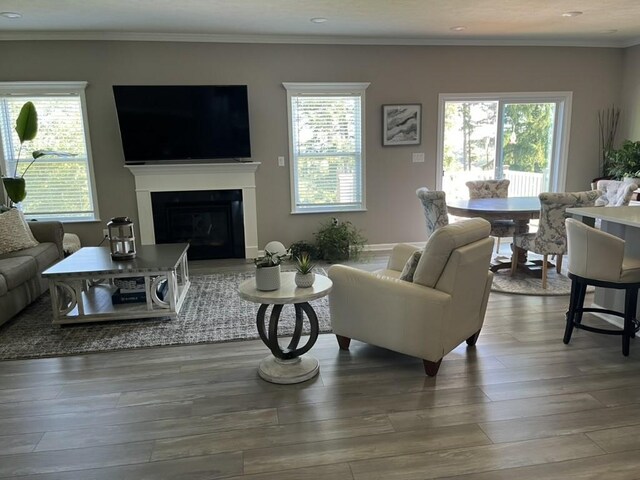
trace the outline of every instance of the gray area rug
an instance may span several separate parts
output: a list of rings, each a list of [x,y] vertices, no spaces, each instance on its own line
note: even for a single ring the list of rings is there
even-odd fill
[[[542,282],[540,278],[533,277],[527,274],[518,272],[514,277],[511,277],[508,269],[495,272],[492,287],[493,292],[525,295],[548,296],[570,295],[571,280],[565,276],[557,274],[555,270],[549,272],[547,289],[542,289]]]
[[[237,293],[237,286],[243,281],[252,277],[254,273],[191,276],[191,285],[179,316],[175,321],[168,318],[129,320],[98,323],[58,326],[52,325],[51,304],[48,292],[9,322],[0,327],[0,359],[13,359],[45,357],[158,346],[224,342],[259,338],[256,328],[256,315],[259,305],[242,300]],[[331,331],[329,316],[328,296],[310,303],[317,314],[321,333]],[[293,306],[285,306],[281,315],[279,333],[286,335],[292,332],[295,319]]]
[[[567,276],[567,271],[563,269],[562,274],[558,274],[554,268],[549,268],[547,279],[547,289],[542,289],[542,279],[520,271],[518,271],[514,277],[510,277],[510,269],[501,270],[495,273],[492,288],[494,292],[524,295],[543,296],[555,296],[570,295],[571,287],[571,281]],[[586,292],[593,292],[595,287],[588,287]]]

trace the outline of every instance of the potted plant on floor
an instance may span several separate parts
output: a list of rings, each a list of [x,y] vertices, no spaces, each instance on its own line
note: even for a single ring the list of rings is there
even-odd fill
[[[349,221],[340,221],[335,217],[321,224],[320,229],[315,235],[317,248],[322,259],[331,262],[357,258],[361,252],[367,240],[353,224]]]
[[[316,265],[311,261],[311,257],[307,252],[300,254],[302,255],[296,258],[297,265],[296,266],[295,285],[301,288],[307,288],[312,286],[314,282],[315,278],[315,273],[313,273],[313,269]]]
[[[265,255],[254,260],[256,268],[256,273],[255,277],[256,281],[256,289],[263,291],[272,291],[280,288],[280,265],[283,258],[285,258],[288,253],[283,254],[266,250],[265,251]]]

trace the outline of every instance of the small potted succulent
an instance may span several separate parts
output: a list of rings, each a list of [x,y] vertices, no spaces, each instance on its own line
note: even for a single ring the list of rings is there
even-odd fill
[[[276,290],[280,288],[280,266],[282,259],[286,257],[286,254],[265,250],[265,255],[254,260],[256,268],[256,286],[257,290],[266,291]]]
[[[312,286],[314,282],[315,278],[315,273],[313,273],[314,263],[312,263],[310,255],[305,252],[298,257],[296,257],[296,269],[295,282],[296,286],[303,288],[307,288]]]

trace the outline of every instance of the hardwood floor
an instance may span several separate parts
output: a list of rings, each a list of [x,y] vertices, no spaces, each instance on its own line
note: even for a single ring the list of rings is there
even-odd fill
[[[562,341],[568,297],[531,297],[491,294],[484,328],[474,349],[463,344],[444,358],[437,378],[425,377],[421,360],[352,341],[350,351],[340,351],[334,335],[321,335],[311,354],[320,360],[320,376],[306,383],[287,386],[270,384],[257,377],[257,364],[269,352],[260,341],[145,349],[59,358],[0,362],[0,477],[40,480],[172,479],[341,480],[456,478],[470,480],[517,479],[640,479],[640,345],[633,341],[629,358],[622,357],[620,339],[576,330],[568,347]],[[248,269],[251,265],[241,261],[193,262],[191,273]],[[377,268],[381,260],[373,257],[364,267]]]

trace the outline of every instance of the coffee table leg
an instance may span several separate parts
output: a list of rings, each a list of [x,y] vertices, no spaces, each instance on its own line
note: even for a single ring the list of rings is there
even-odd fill
[[[302,357],[303,354],[310,350],[317,340],[319,329],[317,317],[313,309],[307,302],[294,305],[296,316],[296,320],[292,338],[287,348],[282,349],[278,341],[278,324],[283,305],[274,305],[270,315],[268,332],[265,325],[266,315],[268,305],[263,304],[259,307],[257,318],[257,327],[259,335],[272,354],[261,362],[259,372],[260,377],[272,383],[289,384],[303,382],[317,375],[319,371],[319,364],[316,358],[308,356]],[[302,332],[304,314],[308,316],[310,327],[310,337],[303,347],[297,348]]]

